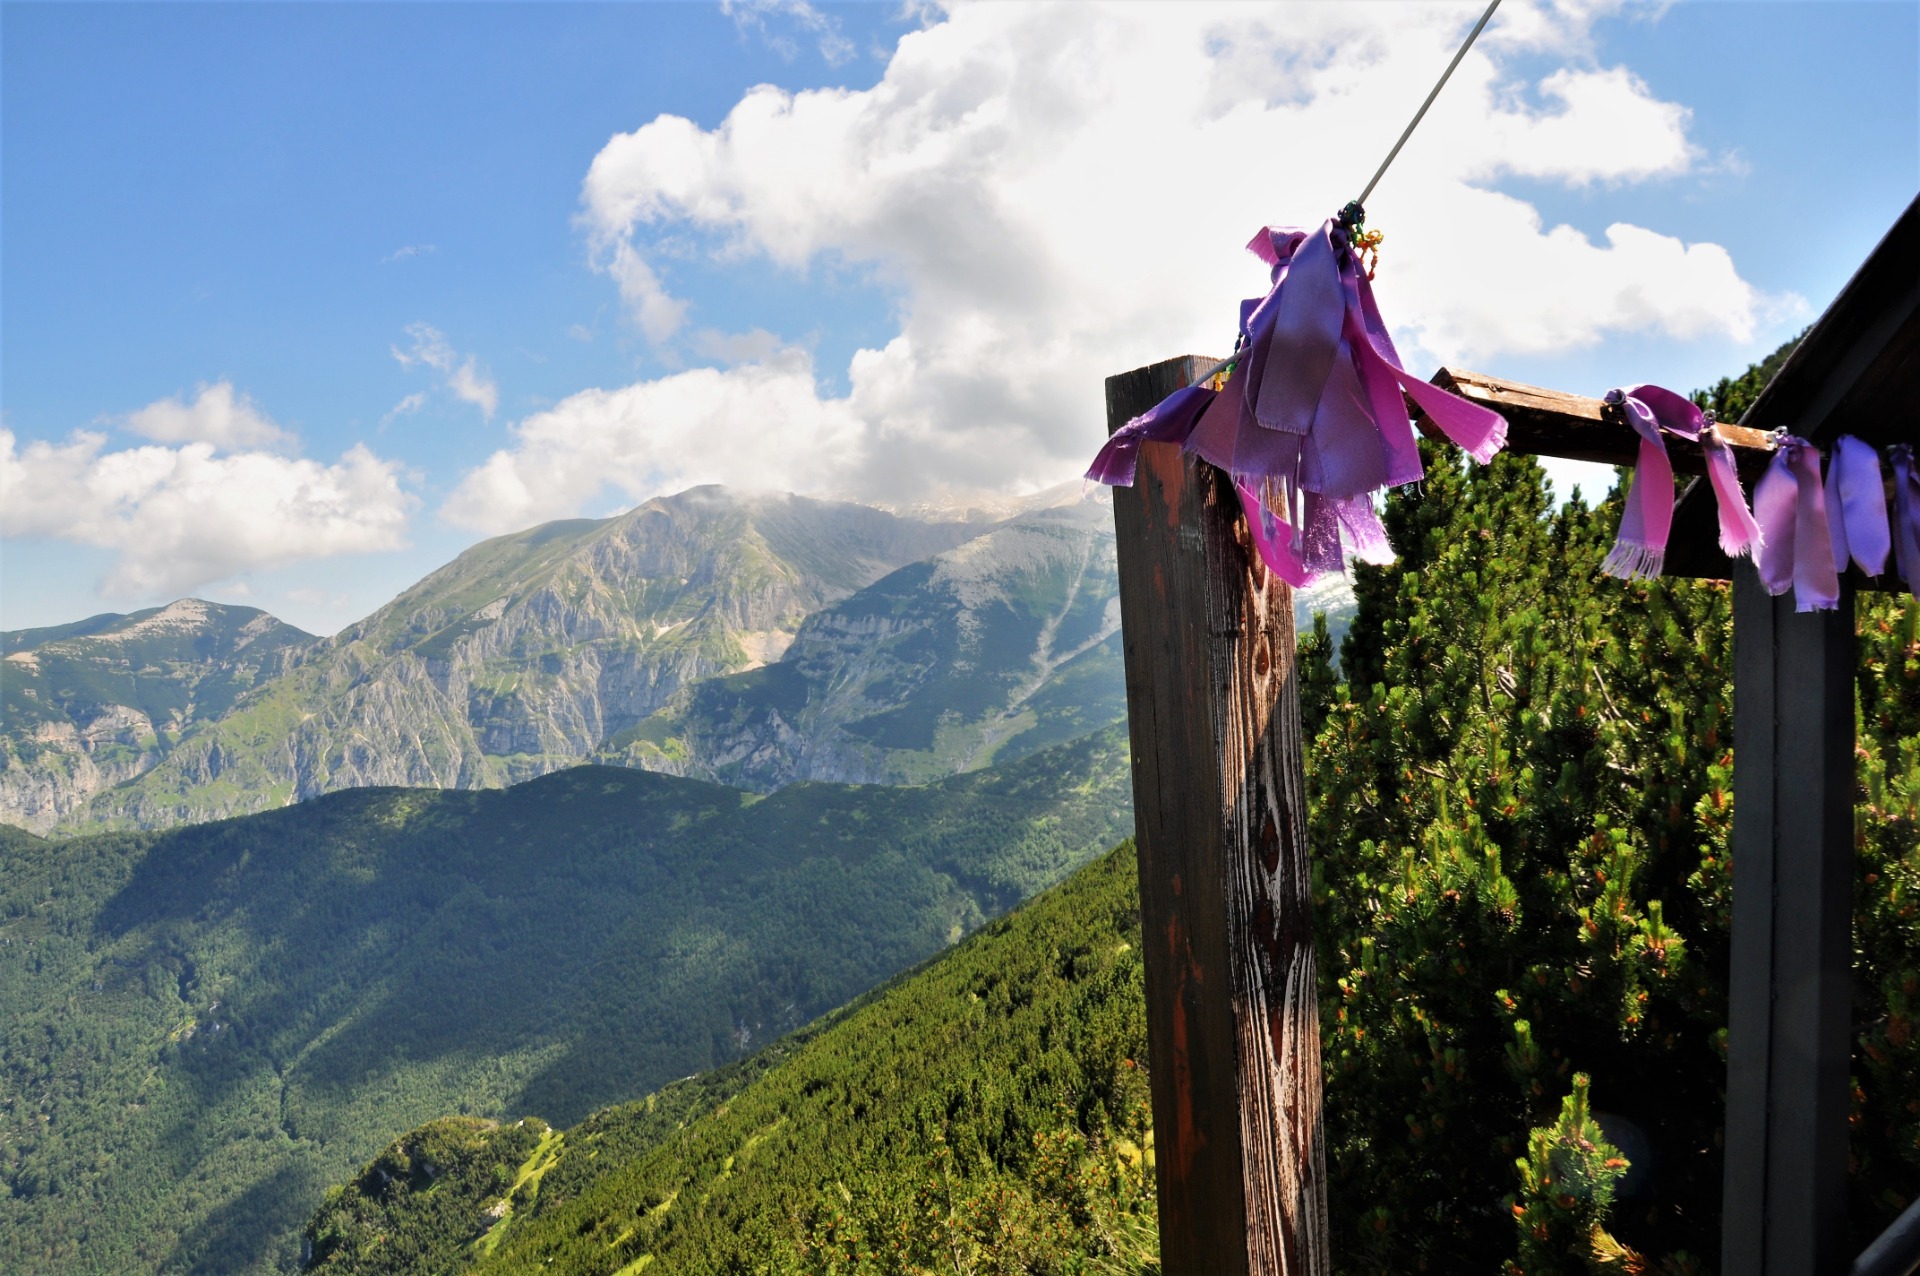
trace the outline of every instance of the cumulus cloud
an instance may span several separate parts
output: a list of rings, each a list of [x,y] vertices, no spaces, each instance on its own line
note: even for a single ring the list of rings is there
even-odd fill
[[[593,389],[577,393],[517,424],[514,448],[500,450],[466,476],[442,512],[454,525],[489,532],[516,528],[589,506],[608,488],[631,499],[705,483],[826,490],[843,487],[845,470],[860,457],[866,428],[844,402],[818,397],[812,363],[804,352],[787,349],[768,359],[726,370],[696,369],[614,390]]]
[[[213,384],[200,384],[191,403],[176,397],[159,400],[120,419],[129,431],[162,443],[204,442],[220,448],[255,447],[277,448],[291,443],[290,436],[268,417],[250,397],[237,391],[230,381],[223,380]]]
[[[475,356],[469,355],[463,358],[456,352],[442,332],[427,323],[409,324],[405,330],[412,341],[410,348],[390,347],[393,357],[405,368],[423,365],[440,373],[446,388],[458,398],[479,407],[489,419],[498,408],[498,389],[490,375],[481,368]]]
[[[20,444],[11,430],[0,427],[0,536],[54,538],[112,550],[118,557],[101,590],[109,596],[148,598],[175,596],[246,572],[340,554],[402,548],[412,499],[402,490],[397,466],[356,445],[333,464],[255,451],[222,455],[209,440],[108,451],[105,434],[78,430],[62,443],[36,440]]]
[[[891,294],[899,327],[890,340],[851,357],[844,397],[824,397],[792,351],[734,368],[584,395],[517,426],[515,442],[468,479],[448,509],[459,522],[492,528],[579,511],[592,475],[636,500],[692,471],[803,488],[818,481],[817,453],[781,446],[792,422],[831,439],[836,490],[900,500],[943,487],[1042,487],[1078,471],[1102,433],[1098,387],[1106,373],[1182,351],[1225,353],[1238,300],[1265,287],[1265,271],[1239,248],[1262,222],[1316,223],[1358,192],[1477,15],[1462,5],[962,5],[901,38],[881,81],[869,90],[752,88],[715,129],[667,114],[608,141],[583,179],[581,220],[595,265],[616,282],[635,322],[654,342],[687,341],[688,302],[671,289],[673,263],[691,251],[739,269],[855,272]],[[1701,167],[1684,105],[1661,100],[1627,68],[1596,65],[1590,31],[1622,5],[1513,3],[1503,9],[1369,204],[1370,223],[1389,233],[1378,291],[1412,364],[1572,349],[1623,331],[1746,339],[1766,305],[1723,249],[1622,222],[1595,240],[1497,188],[1509,176],[1579,188],[1674,179]],[[731,416],[747,393],[768,416],[735,454],[705,440],[696,423]],[[1538,65],[1543,53],[1559,64],[1541,79],[1519,79],[1507,66]],[[565,421],[617,420],[611,435],[559,424]],[[715,459],[690,462],[689,441]],[[714,349],[695,329],[693,353]]]

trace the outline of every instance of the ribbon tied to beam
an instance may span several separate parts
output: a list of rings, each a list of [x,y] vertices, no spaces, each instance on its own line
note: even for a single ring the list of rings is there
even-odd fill
[[[1346,552],[1366,562],[1389,563],[1394,556],[1373,506],[1373,493],[1424,477],[1407,402],[1408,397],[1447,436],[1484,464],[1504,446],[1507,422],[1498,414],[1406,373],[1384,325],[1357,244],[1364,213],[1354,204],[1314,230],[1264,227],[1246,247],[1270,266],[1270,290],[1243,303],[1231,372],[1216,390],[1210,379],[1176,392],[1114,433],[1096,457],[1087,478],[1112,485],[1131,485],[1142,442],[1174,442],[1229,473],[1243,505],[1256,549],[1270,570],[1297,587],[1343,568]]]

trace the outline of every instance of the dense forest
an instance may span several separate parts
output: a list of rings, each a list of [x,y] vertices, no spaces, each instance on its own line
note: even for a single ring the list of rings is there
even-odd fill
[[[1400,562],[1357,571],[1358,614],[1336,657],[1323,625],[1302,639],[1336,1270],[1347,1272],[1711,1273],[1717,1262],[1735,713],[1730,691],[1730,590],[1720,582],[1617,582],[1598,573],[1618,521],[1618,501],[1554,503],[1535,462],[1509,456],[1481,469],[1429,448],[1427,483],[1392,494],[1386,512]],[[1129,856],[1121,853],[866,1004],[699,1093],[662,1091],[678,1129],[645,1104],[607,1111],[562,1136],[534,1190],[480,1193],[489,1215],[437,1233],[436,1261],[490,1271],[574,1273],[698,1272],[1141,1271],[1153,1261],[1142,1020]],[[1862,1245],[1920,1190],[1920,609],[1905,595],[1861,598],[1852,1218]],[[311,1226],[327,1271],[370,1272],[421,1223],[406,1195],[362,1178],[329,1200]],[[1730,418],[1765,381],[1764,367],[1713,388],[1711,404]]]
[[[58,1273],[289,1270],[299,1262],[298,1228],[320,1193],[409,1127],[440,1115],[536,1115],[571,1125],[598,1108],[741,1057],[948,945],[1115,843],[1130,824],[1124,731],[1114,729],[1007,765],[918,788],[801,783],[766,798],[698,781],[621,769],[585,766],[496,792],[357,789],[264,814],[159,833],[105,835],[55,843],[0,828],[0,1268]]]
[[[332,1276],[418,1276],[468,1268],[489,1273],[913,1272],[1036,1274],[1138,1270],[1156,1255],[1136,873],[1131,847],[1123,847],[918,972],[872,994],[768,1056],[603,1113],[541,1147],[521,1126],[464,1133],[473,1151],[458,1159],[440,1152],[432,1177],[411,1168],[449,1141],[441,1126],[414,1132],[327,1200],[308,1229],[316,1270]]]

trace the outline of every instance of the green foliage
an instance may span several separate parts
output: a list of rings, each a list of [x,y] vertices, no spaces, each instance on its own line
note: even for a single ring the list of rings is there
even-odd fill
[[[1594,1258],[1621,1252],[1602,1227],[1612,1205],[1616,1183],[1626,1172],[1628,1162],[1607,1142],[1599,1124],[1592,1119],[1588,1104],[1589,1077],[1577,1073],[1555,1123],[1534,1130],[1528,1135],[1527,1155],[1516,1162],[1520,1177],[1520,1192],[1506,1202],[1518,1229],[1518,1261],[1508,1266],[1514,1276],[1581,1276],[1600,1269]]]
[[[1322,955],[1334,1236],[1355,1269],[1457,1270],[1513,1247],[1512,1221],[1485,1207],[1516,1163],[1587,1138],[1567,1124],[1574,1070],[1591,1076],[1595,1118],[1632,1161],[1609,1207],[1585,1205],[1616,1261],[1683,1273],[1718,1251],[1734,743],[1730,590],[1718,582],[1616,582],[1597,571],[1618,522],[1618,493],[1599,509],[1546,507],[1537,466],[1519,457],[1472,469],[1431,448],[1427,483],[1392,495],[1385,516],[1402,560],[1390,569],[1357,568],[1358,613],[1343,649],[1344,684],[1331,695],[1303,677],[1303,707],[1326,714],[1307,753]],[[1920,1165],[1920,1037],[1912,1018],[1920,985],[1920,785],[1920,656],[1912,598],[1862,597],[1857,830],[1855,1236],[1863,1246],[1909,1198]],[[1738,416],[1768,371],[1721,383],[1709,397],[1724,417]],[[1526,1242],[1516,1270],[1546,1271],[1575,1258],[1551,1228],[1552,1242]],[[1383,1119],[1407,1137],[1381,1139]]]
[[[1549,1139],[1574,1067],[1593,1076],[1595,1101],[1648,1144],[1658,1187],[1622,1204],[1621,1233],[1654,1250],[1714,1250],[1720,1175],[1715,1139],[1724,1012],[1725,901],[1686,884],[1704,866],[1695,807],[1730,808],[1709,767],[1729,765],[1729,608],[1725,586],[1674,581],[1627,585],[1598,575],[1618,508],[1548,510],[1537,465],[1517,457],[1472,470],[1434,449],[1425,485],[1390,500],[1386,519],[1404,558],[1393,570],[1359,569],[1360,610],[1342,656],[1347,682],[1310,751],[1313,835],[1320,858],[1322,959],[1338,994],[1325,1000],[1335,1236],[1361,1260],[1446,1271],[1510,1247],[1511,1225],[1485,1206],[1535,1133]],[[1408,1134],[1397,1147],[1377,1138],[1379,1112],[1395,1113]],[[1462,1183],[1486,1184],[1478,1202]]]
[[[320,1192],[405,1129],[447,1112],[508,1120],[527,1112],[570,1124],[598,1108],[738,1058],[943,948],[1116,841],[1128,824],[1125,735],[1116,729],[1006,766],[915,789],[799,784],[765,799],[688,779],[585,766],[499,792],[357,790],[258,815],[159,834],[108,835],[55,843],[0,829],[0,1251],[39,1271],[287,1270],[297,1259],[296,1231]]]
[[[568,1134],[532,1208],[515,1207],[494,1250],[469,1249],[470,1270],[488,1273],[629,1273],[649,1269],[693,1273],[1117,1273],[1156,1270],[1157,1232],[1154,1225],[1136,871],[1130,848],[1122,847],[940,958],[779,1046],[764,1067],[741,1066],[693,1096],[683,1082],[644,1102],[599,1114]],[[364,1174],[317,1213],[311,1234],[382,1190]],[[326,1267],[343,1275],[387,1270],[364,1263]],[[448,1234],[471,1235],[480,1224],[471,1216]]]
[[[470,1117],[453,1117],[431,1122],[392,1144],[347,1187],[332,1193],[307,1230],[311,1243],[310,1268],[328,1273],[379,1272],[391,1276],[435,1276],[460,1259],[463,1250],[507,1213],[507,1205],[556,1139],[544,1122],[531,1118],[505,1125]]]

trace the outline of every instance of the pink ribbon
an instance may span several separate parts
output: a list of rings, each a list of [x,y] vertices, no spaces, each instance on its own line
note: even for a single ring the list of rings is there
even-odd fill
[[[1731,558],[1746,555],[1760,542],[1760,531],[1739,484],[1731,450],[1722,442],[1699,407],[1683,396],[1653,384],[1609,391],[1605,401],[1619,407],[1640,436],[1635,476],[1628,495],[1616,543],[1602,567],[1605,573],[1626,579],[1659,577],[1670,533],[1675,496],[1673,471],[1663,433],[1699,442],[1718,509],[1720,546]]]
[[[1825,490],[1820,477],[1820,452],[1804,439],[1786,435],[1755,491],[1754,513],[1763,537],[1756,564],[1769,593],[1779,596],[1792,587],[1798,612],[1836,608],[1839,594]]]

